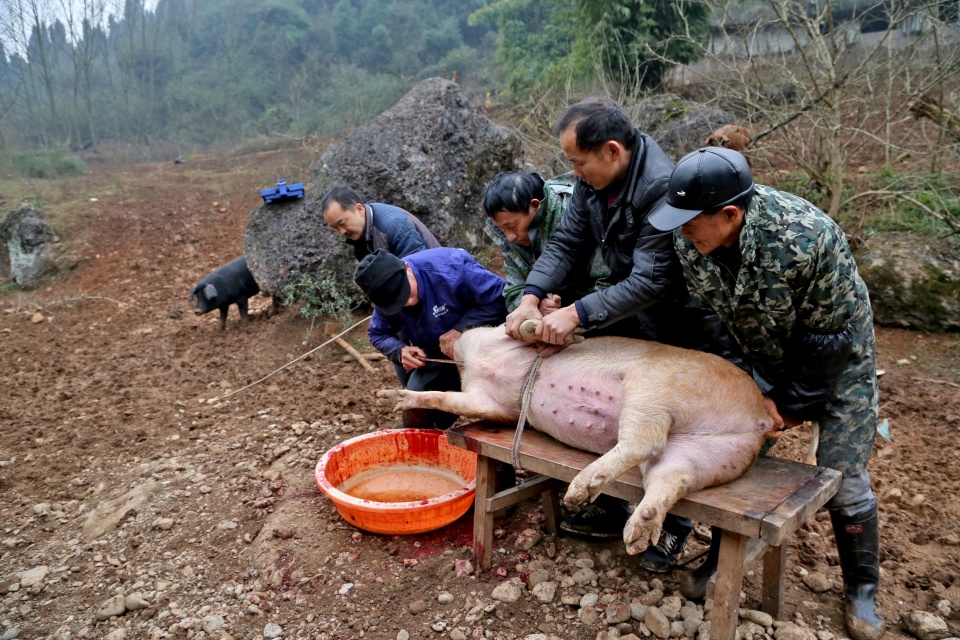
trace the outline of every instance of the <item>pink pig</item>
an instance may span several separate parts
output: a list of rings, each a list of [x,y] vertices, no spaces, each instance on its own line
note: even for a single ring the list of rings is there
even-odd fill
[[[687,493],[736,479],[752,465],[767,434],[775,430],[775,418],[769,413],[760,390],[748,374],[718,356],[652,342],[614,337],[597,337],[572,345],[543,361],[530,397],[528,420],[532,426],[573,447],[602,455],[571,481],[563,502],[572,507],[595,500],[607,484],[635,465],[642,466],[645,496],[625,526],[624,537],[629,554],[639,553],[658,540],[666,512]],[[396,409],[433,408],[472,418],[515,424],[520,416],[521,388],[538,355],[535,346],[509,338],[502,327],[481,327],[465,332],[455,345],[456,360],[462,379],[462,392],[427,392],[399,391]]]

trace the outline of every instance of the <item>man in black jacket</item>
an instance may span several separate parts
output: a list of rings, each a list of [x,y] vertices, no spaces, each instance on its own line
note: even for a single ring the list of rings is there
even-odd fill
[[[689,300],[670,234],[654,229],[646,217],[664,201],[673,164],[654,140],[634,127],[624,110],[611,99],[591,97],[569,107],[559,121],[560,143],[578,179],[563,220],[528,277],[519,307],[507,317],[506,332],[519,340],[519,325],[528,318],[542,319],[538,331],[541,342],[561,346],[565,336],[579,326],[596,334],[628,336],[692,348],[703,348],[701,323],[704,314],[695,310]],[[603,496],[576,516],[560,524],[567,532],[593,537],[619,537],[628,514],[625,503]],[[588,271],[591,257],[598,247],[612,275],[597,290],[543,317],[538,305],[548,294],[560,290],[573,274]],[[652,571],[669,571],[674,567],[693,524],[689,520],[668,516],[659,543],[642,554],[641,564]],[[548,347],[546,353],[561,347]]]

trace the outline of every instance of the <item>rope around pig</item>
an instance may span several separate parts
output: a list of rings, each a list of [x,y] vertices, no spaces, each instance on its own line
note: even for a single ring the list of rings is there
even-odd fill
[[[530,371],[525,379],[521,389],[521,409],[515,433],[511,455],[512,455],[512,464],[515,469],[521,469],[519,457],[519,448],[522,435],[525,426],[530,400],[537,375],[541,364],[543,360],[543,356],[538,355]]]

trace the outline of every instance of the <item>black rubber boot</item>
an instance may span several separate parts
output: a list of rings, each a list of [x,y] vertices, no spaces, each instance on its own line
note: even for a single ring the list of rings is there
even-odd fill
[[[844,583],[845,603],[845,622],[851,640],[876,640],[884,634],[884,620],[876,614],[876,594],[879,582],[879,533],[877,509],[876,505],[866,512],[852,516],[845,516],[836,511],[830,511]]]
[[[710,579],[717,571],[720,549],[721,528],[711,526],[711,543],[707,554],[702,564],[687,575],[683,580],[680,586],[680,591],[683,596],[689,599],[696,599],[701,600],[706,598],[707,589]]]

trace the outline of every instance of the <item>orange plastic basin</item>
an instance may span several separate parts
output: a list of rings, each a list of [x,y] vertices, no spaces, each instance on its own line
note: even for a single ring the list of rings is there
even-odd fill
[[[390,534],[415,534],[434,530],[453,522],[465,513],[473,503],[476,484],[476,454],[449,444],[445,432],[439,430],[399,429],[370,433],[342,442],[323,455],[316,466],[315,477],[319,490],[332,500],[341,516],[354,526],[373,533]],[[440,496],[437,491],[447,491]]]

